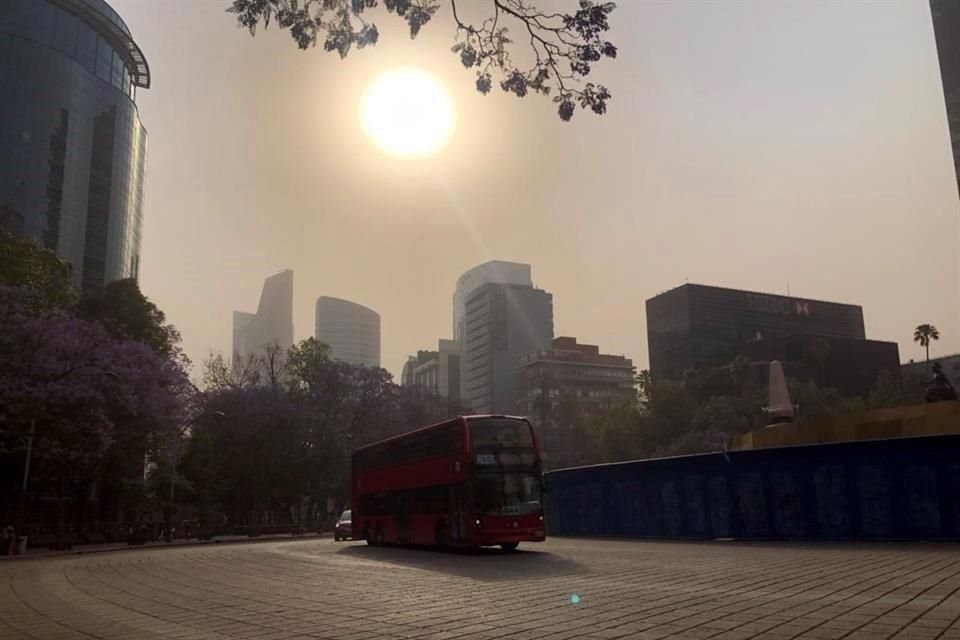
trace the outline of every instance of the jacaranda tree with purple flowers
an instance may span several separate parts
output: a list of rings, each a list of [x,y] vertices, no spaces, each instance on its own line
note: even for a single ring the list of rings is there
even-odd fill
[[[184,397],[191,388],[185,372],[177,361],[163,357],[143,342],[115,338],[100,322],[81,319],[65,309],[49,309],[37,304],[35,291],[22,287],[0,286],[0,416],[6,447],[25,450],[25,465],[34,465],[31,475],[55,489],[59,504],[58,534],[64,534],[64,501],[68,492],[79,489],[75,495],[86,495],[123,428],[136,423],[158,433],[183,421]],[[23,499],[21,495],[18,520],[22,520]],[[141,467],[147,450],[139,450]]]

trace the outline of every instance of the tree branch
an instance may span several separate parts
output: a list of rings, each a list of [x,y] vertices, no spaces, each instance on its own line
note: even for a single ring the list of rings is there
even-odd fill
[[[591,0],[578,0],[579,8],[571,13],[544,13],[522,0],[488,0],[493,13],[476,26],[462,17],[457,0],[449,0],[456,28],[455,43],[451,50],[459,56],[465,68],[476,70],[476,90],[485,94],[491,90],[493,73],[501,75],[500,87],[522,98],[531,91],[545,95],[555,90],[554,102],[559,103],[559,116],[569,121],[577,104],[598,114],[605,113],[610,94],[605,87],[581,82],[591,72],[593,63],[616,56],[616,47],[600,37],[609,29],[608,17],[615,8],[614,3]],[[288,29],[301,49],[316,45],[319,34],[324,34],[323,48],[345,57],[355,44],[358,48],[376,44],[379,34],[376,25],[361,14],[384,3],[385,9],[408,22],[412,38],[431,19],[439,6],[436,0],[306,0],[300,8],[291,0],[234,0],[229,12],[236,14],[238,24],[253,33],[259,25],[268,26],[272,18],[284,29]],[[531,69],[522,70],[513,65],[508,46],[512,42],[507,36],[507,27],[501,25],[502,14],[520,22],[528,34],[528,44],[536,61]],[[570,65],[569,73],[563,70],[564,65]]]

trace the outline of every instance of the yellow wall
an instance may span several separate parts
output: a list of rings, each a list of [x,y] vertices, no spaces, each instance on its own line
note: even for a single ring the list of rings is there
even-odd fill
[[[821,419],[803,424],[784,424],[756,431],[733,438],[729,445],[731,450],[755,449],[799,445],[949,434],[960,434],[960,401],[954,401],[853,413]]]

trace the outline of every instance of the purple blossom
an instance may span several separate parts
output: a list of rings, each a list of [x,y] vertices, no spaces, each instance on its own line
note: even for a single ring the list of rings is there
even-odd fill
[[[126,418],[147,419],[158,428],[183,421],[184,396],[192,389],[185,373],[177,360],[163,359],[143,343],[118,340],[110,335],[100,323],[82,320],[64,311],[39,311],[29,290],[16,287],[0,287],[0,422],[4,429],[25,436],[32,422],[35,426],[37,455],[61,461],[98,460],[113,442],[114,432]]]

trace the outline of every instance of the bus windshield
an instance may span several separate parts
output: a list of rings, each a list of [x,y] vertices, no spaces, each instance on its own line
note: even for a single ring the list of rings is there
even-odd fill
[[[485,418],[481,419],[470,420],[469,426],[471,441],[475,448],[492,447],[533,447],[533,440],[530,426],[525,420],[496,418]]]
[[[539,474],[530,474],[484,472],[474,475],[474,503],[480,513],[488,515],[527,515],[541,510],[541,479]]]

